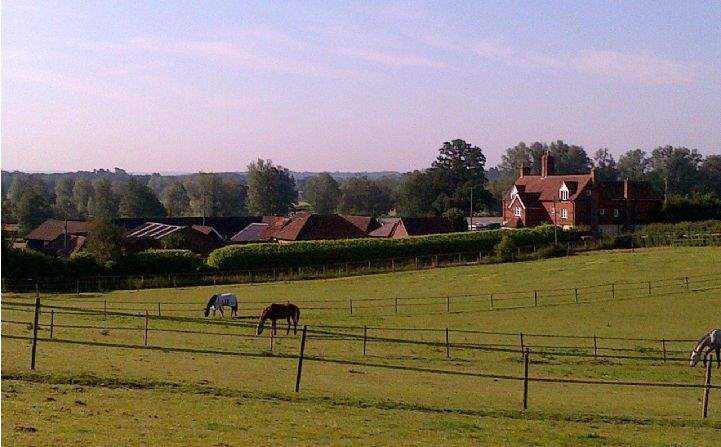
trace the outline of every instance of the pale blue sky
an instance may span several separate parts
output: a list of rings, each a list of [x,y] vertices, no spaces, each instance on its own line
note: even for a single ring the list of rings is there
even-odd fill
[[[131,171],[243,170],[255,157],[269,158],[293,170],[409,170],[428,166],[443,141],[460,137],[483,148],[491,165],[497,164],[504,149],[521,141],[564,139],[592,150],[607,146],[615,155],[634,147],[649,149],[662,144],[687,145],[707,154],[721,152],[721,2],[618,2],[294,2],[290,5],[262,2],[28,2],[2,1],[2,168],[49,171],[121,167]]]

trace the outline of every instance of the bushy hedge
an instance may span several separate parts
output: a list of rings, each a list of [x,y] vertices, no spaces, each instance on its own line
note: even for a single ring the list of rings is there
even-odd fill
[[[87,252],[81,252],[72,255],[66,262],[66,274],[72,277],[79,277],[103,275],[108,273],[108,269],[93,255]]]
[[[65,274],[65,266],[63,261],[33,250],[27,249],[6,249],[2,251],[2,277],[12,279],[22,279],[44,277],[57,277]]]
[[[197,272],[200,266],[200,262],[190,250],[174,249],[159,249],[157,250],[149,250],[130,254],[118,260],[114,273],[121,274],[175,274],[192,273]]]
[[[640,230],[635,235],[638,242],[648,245],[654,245],[665,244],[673,240],[707,234],[721,234],[721,220],[705,220],[707,221],[671,223],[657,223],[647,225]]]
[[[408,257],[463,252],[492,251],[504,233],[511,239],[516,246],[523,246],[553,242],[553,226],[543,226],[534,228],[513,231],[499,230],[455,233],[413,237],[401,239],[368,238],[324,241],[305,241],[286,244],[255,244],[227,246],[213,251],[207,259],[208,265],[220,270],[236,270],[278,267],[293,267],[350,262],[360,262],[375,259]],[[563,239],[568,238],[571,234],[558,230],[559,238]]]

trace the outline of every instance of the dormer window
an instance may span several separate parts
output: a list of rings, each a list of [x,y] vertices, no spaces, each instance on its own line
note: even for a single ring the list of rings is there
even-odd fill
[[[514,208],[514,216],[519,217],[521,217],[521,207],[518,207],[518,206]]]
[[[568,188],[564,182],[560,187],[559,192],[560,200],[564,201],[569,199],[569,192]]]

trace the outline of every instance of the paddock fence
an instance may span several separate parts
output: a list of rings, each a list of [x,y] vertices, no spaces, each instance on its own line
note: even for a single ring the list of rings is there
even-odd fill
[[[470,265],[501,263],[494,248],[486,250],[445,253],[400,257],[375,258],[364,260],[323,264],[236,270],[156,275],[109,275],[73,278],[24,278],[18,279],[0,278],[1,291],[24,293],[32,292],[51,293],[100,293],[115,290],[135,290],[144,289],[257,283],[331,278]],[[564,255],[568,256],[576,253],[607,248],[625,248],[633,250],[637,248],[666,246],[670,247],[693,246],[721,246],[721,234],[695,234],[681,238],[659,237],[640,239],[641,245],[631,237],[615,237],[608,239],[593,240],[583,239],[563,243],[561,251],[557,251],[554,256]],[[539,259],[546,255],[543,251],[553,245],[547,244],[535,244],[515,247],[509,255],[512,262]]]
[[[529,365],[550,356],[584,358],[599,361],[613,360],[620,368],[629,361],[643,361],[645,366],[668,367],[689,360],[680,354],[687,352],[696,340],[675,338],[633,338],[586,335],[501,332],[444,328],[387,327],[382,326],[304,325],[299,336],[284,335],[268,337],[272,358],[297,360],[297,374],[294,384],[295,392],[300,390],[303,361],[444,375],[463,376],[522,382],[522,408],[528,409],[529,382],[601,386],[655,388],[686,388],[701,389],[703,394],[702,418],[707,418],[710,390],[721,386],[711,384],[711,361],[707,365],[704,383],[693,383],[654,381],[610,380],[585,377],[564,377],[534,376],[529,373]],[[255,328],[252,322],[238,321],[178,320],[168,317],[119,313],[120,321],[130,324],[107,324],[103,313],[96,311],[84,311],[79,315],[96,318],[95,324],[64,324],[56,314],[57,308],[44,309],[39,298],[32,305],[32,319],[18,320],[2,319],[2,326],[24,326],[32,335],[13,333],[3,330],[2,338],[30,342],[30,369],[34,369],[44,361],[52,361],[52,349],[43,350],[48,354],[36,365],[37,344],[59,344],[108,349],[159,350],[166,353],[186,353],[255,358],[268,358],[268,351],[256,345],[266,341],[247,330]],[[433,348],[431,353],[449,360],[457,357],[459,352],[484,352],[521,357],[524,374],[520,375],[437,368],[398,363],[396,358],[373,355],[369,352],[380,345],[409,346]],[[242,351],[219,350],[216,343],[210,348],[169,345],[162,340],[162,334],[181,334],[185,337],[196,336],[207,340],[209,336],[216,341],[220,337],[239,338],[251,343],[250,350]],[[321,355],[305,355],[306,343],[317,345],[328,343],[342,343],[343,352],[354,352],[364,360],[358,360]],[[273,353],[274,339],[297,340],[301,338],[298,353]],[[162,327],[159,323],[180,321],[202,325],[208,330]],[[119,342],[107,342],[87,333],[98,332],[107,336],[111,332],[129,333]],[[400,338],[381,335],[398,332],[414,334],[415,338]],[[620,342],[640,344],[633,348],[617,348],[609,345]],[[506,340],[502,342],[483,341],[483,337]],[[557,340],[561,345],[549,344],[549,340]],[[38,331],[48,332],[45,336],[38,336]],[[653,350],[645,344],[657,345]],[[424,359],[415,353],[418,361]],[[678,349],[682,344],[686,349]]]
[[[489,312],[524,308],[582,304],[606,301],[611,302],[649,298],[680,293],[692,293],[721,289],[721,272],[698,275],[681,276],[647,281],[622,281],[594,284],[579,284],[572,287],[540,288],[521,290],[497,290],[468,293],[425,294],[412,296],[389,293],[387,297],[371,297],[356,296],[345,298],[311,299],[294,299],[293,302],[301,307],[301,311],[316,314],[330,313],[335,314],[341,313],[351,316],[428,315],[473,312]],[[110,300],[92,295],[42,297],[50,308],[57,304],[72,303],[72,310],[76,312],[87,310],[107,314],[114,312],[149,312],[157,316],[178,315],[198,315],[204,306],[202,302],[195,301],[161,300],[156,301]],[[246,316],[251,318],[272,300],[272,296],[267,300],[239,300],[239,311],[247,312]],[[25,296],[15,296],[3,299],[3,307],[10,309],[30,303],[32,298]],[[64,306],[58,306],[60,312]],[[41,296],[38,290],[36,297]]]

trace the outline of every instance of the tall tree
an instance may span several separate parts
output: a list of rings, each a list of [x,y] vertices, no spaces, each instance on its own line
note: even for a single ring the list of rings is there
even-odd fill
[[[162,193],[162,201],[168,215],[172,217],[187,216],[190,211],[190,198],[186,189],[181,182],[175,181],[165,188]]]
[[[600,148],[593,154],[593,161],[595,168],[595,177],[602,181],[613,181],[618,180],[619,174],[616,162],[612,154],[609,152],[607,148]]]
[[[450,142],[445,142],[439,150],[439,155],[432,165],[430,170],[441,172],[447,183],[441,194],[450,199],[448,206],[444,206],[443,212],[452,206],[465,210],[469,210],[471,193],[473,190],[474,204],[473,209],[480,209],[493,203],[491,195],[486,189],[487,180],[485,174],[485,167],[486,159],[481,149],[462,140],[457,139]],[[436,207],[445,200],[436,200]]]
[[[201,173],[188,180],[186,188],[190,198],[190,207],[194,215],[207,217],[232,216],[244,214],[245,210],[246,192],[246,187],[236,179],[230,179],[224,180],[220,175],[212,173]]]
[[[148,187],[137,180],[132,176],[126,183],[121,193],[118,210],[120,217],[160,217],[165,216],[165,209],[152,190]]]
[[[535,142],[528,147],[524,142],[520,142],[516,146],[508,148],[502,156],[501,162],[499,166],[503,179],[511,184],[519,175],[520,167],[524,166],[529,168],[532,175],[540,175],[540,162],[542,154],[547,150],[548,146],[540,142]]]
[[[341,197],[339,207],[341,212],[348,214],[378,216],[388,213],[393,205],[393,192],[387,183],[370,179],[365,176],[360,177],[352,177],[345,181],[341,187]]]
[[[252,214],[269,215],[283,215],[288,213],[298,197],[294,180],[289,171],[281,166],[274,166],[271,160],[259,159],[248,166],[247,185],[248,189],[247,204],[248,211]]]
[[[76,183],[72,177],[67,176],[60,179],[55,186],[55,205],[54,203],[55,212],[59,217],[68,218],[73,218],[77,217],[77,210],[73,201],[73,191]]]
[[[561,140],[550,143],[548,149],[554,157],[555,171],[558,174],[576,174],[589,172],[591,167],[591,161],[583,147],[574,145],[569,145]]]
[[[651,179],[655,184],[658,190],[664,192],[665,196],[674,194],[683,195],[688,195],[694,191],[698,186],[699,180],[699,167],[702,157],[697,150],[693,150],[683,147],[663,146],[653,150],[650,158],[651,174]]]
[[[73,189],[72,200],[76,213],[79,218],[86,218],[89,214],[89,205],[94,194],[94,190],[90,181],[84,178],[78,178],[75,182]]]
[[[86,249],[90,253],[94,255],[99,261],[104,262],[116,260],[122,255],[122,244],[123,230],[117,226],[113,225],[110,219],[104,217],[100,217],[93,220],[92,230],[89,232]]]
[[[335,212],[338,206],[340,198],[340,189],[338,184],[334,178],[328,173],[322,173],[308,179],[303,190],[303,196],[312,206],[315,212],[321,214],[331,214]]]
[[[714,194],[717,198],[721,198],[721,155],[715,154],[713,155],[708,155],[702,163],[699,169],[700,170],[701,184],[705,192]]]
[[[634,181],[641,181],[646,179],[649,167],[649,161],[645,152],[640,149],[635,149],[627,152],[620,156],[617,165],[620,179],[628,179]]]
[[[20,234],[25,234],[40,224],[46,219],[52,216],[52,196],[49,191],[47,185],[39,175],[22,175],[14,178],[4,204],[3,208],[9,208],[5,217],[11,217],[18,222]]]
[[[88,206],[88,213],[95,219],[112,219],[117,217],[118,211],[118,198],[112,190],[111,182],[106,178],[98,178],[93,183],[93,194]]]

